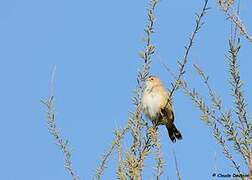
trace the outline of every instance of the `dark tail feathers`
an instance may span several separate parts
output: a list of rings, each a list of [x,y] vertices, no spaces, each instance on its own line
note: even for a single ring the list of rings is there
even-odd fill
[[[172,142],[175,143],[176,141],[176,139],[181,140],[182,138],[182,136],[180,132],[176,127],[174,123],[170,124],[172,125],[166,125],[166,127],[168,131],[169,136]]]

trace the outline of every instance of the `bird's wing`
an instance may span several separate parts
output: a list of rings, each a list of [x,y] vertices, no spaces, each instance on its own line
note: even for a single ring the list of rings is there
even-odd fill
[[[167,92],[165,97],[167,98],[164,98],[165,100],[162,105],[161,108],[161,112],[162,116],[170,122],[173,122],[174,120],[174,114],[171,101],[170,102],[169,96],[169,92],[168,94]]]

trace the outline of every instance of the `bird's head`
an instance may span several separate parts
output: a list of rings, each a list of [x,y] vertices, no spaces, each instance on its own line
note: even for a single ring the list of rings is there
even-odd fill
[[[161,80],[157,77],[152,75],[151,75],[145,80],[145,84],[147,88],[151,88],[155,86],[161,86],[159,85],[163,86],[163,84]]]

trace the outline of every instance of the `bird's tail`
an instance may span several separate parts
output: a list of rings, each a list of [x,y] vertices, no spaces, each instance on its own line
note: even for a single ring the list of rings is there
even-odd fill
[[[176,127],[174,123],[170,123],[172,124],[167,124],[166,127],[168,131],[169,136],[172,142],[175,143],[176,141],[176,139],[181,140],[182,138],[182,136],[180,132]]]

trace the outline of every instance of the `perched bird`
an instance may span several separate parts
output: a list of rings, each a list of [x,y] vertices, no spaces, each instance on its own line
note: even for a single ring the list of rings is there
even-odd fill
[[[170,94],[165,88],[161,80],[155,76],[150,76],[146,79],[145,83],[145,87],[142,99],[142,109],[146,116],[151,120],[155,127],[156,126],[161,125],[165,125],[168,131],[169,136],[172,142],[176,142],[176,139],[182,139],[182,136],[180,132],[176,127],[174,123],[174,114],[170,98],[169,96]]]

